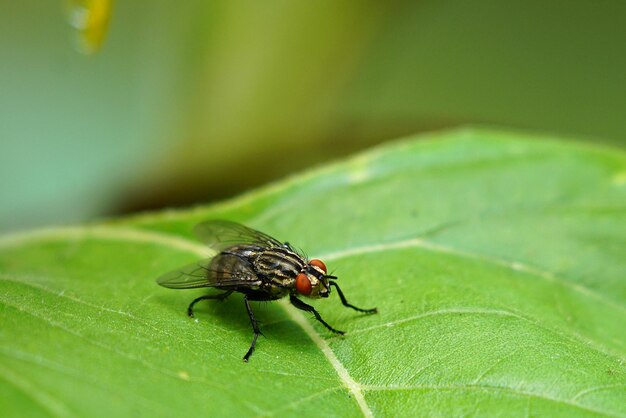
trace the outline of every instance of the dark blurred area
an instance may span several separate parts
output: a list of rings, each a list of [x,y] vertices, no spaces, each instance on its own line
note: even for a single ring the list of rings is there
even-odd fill
[[[470,124],[491,124],[571,136],[622,147],[626,140],[626,3],[618,1],[497,2],[433,1],[326,1],[304,2],[272,1],[143,1],[77,0],[45,2],[29,0],[3,3],[0,16],[0,232],[37,226],[79,222],[122,213],[214,201],[397,137],[430,130]]]

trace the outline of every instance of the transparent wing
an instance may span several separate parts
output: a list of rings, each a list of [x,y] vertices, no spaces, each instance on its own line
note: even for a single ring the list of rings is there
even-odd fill
[[[157,283],[163,287],[175,289],[187,289],[207,287],[224,288],[226,289],[243,285],[253,285],[260,281],[248,263],[237,256],[229,254],[219,254],[219,263],[213,263],[213,259],[205,259],[165,274],[161,276],[157,279]],[[218,265],[229,266],[229,268],[217,269],[213,268],[212,265]]]
[[[259,231],[255,230],[234,222],[222,220],[211,220],[200,223],[194,227],[194,232],[196,236],[210,248],[217,252],[220,252],[227,248],[237,244],[252,244],[264,247],[268,247],[283,246],[281,242]]]
[[[157,283],[162,286],[169,288],[178,289],[209,287],[215,282],[214,277],[208,273],[210,273],[209,268],[211,259],[205,259],[192,264],[187,265],[178,269],[165,274],[161,276],[157,279]]]

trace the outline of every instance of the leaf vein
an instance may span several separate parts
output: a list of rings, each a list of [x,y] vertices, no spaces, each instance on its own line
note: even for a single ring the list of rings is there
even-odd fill
[[[161,367],[157,367],[151,363],[131,354],[121,351],[92,339],[85,336],[66,327],[61,323],[53,321],[49,319],[28,311],[19,306],[12,304],[6,300],[1,300],[5,305],[13,308],[18,311],[44,322],[51,326],[80,339],[90,344],[115,354],[127,360],[139,363],[145,367],[171,378],[180,379],[178,372]],[[224,390],[223,387],[216,384],[205,379],[192,379],[195,381]]]
[[[515,388],[500,386],[476,385],[423,385],[401,386],[387,386],[363,385],[363,391],[391,391],[395,390],[402,391],[425,390],[456,390],[479,391],[492,391],[509,393],[516,396],[540,399],[573,407],[585,411],[616,418],[620,416],[619,414],[614,414],[610,412],[593,408],[565,399],[557,398]]]
[[[67,417],[72,415],[67,407],[61,400],[56,398],[45,391],[38,387],[32,382],[12,370],[8,369],[6,366],[0,365],[0,373],[6,381],[19,390],[53,416],[62,417]]]
[[[598,300],[622,313],[626,313],[626,306],[621,305],[586,287],[563,279],[551,273],[518,261],[512,261],[465,251],[451,247],[438,244],[418,238],[404,240],[377,244],[366,245],[319,255],[319,258],[334,260],[359,255],[390,250],[397,250],[413,248],[419,248],[436,252],[448,254],[478,261],[486,262],[506,268],[515,271],[521,271],[551,282],[556,283]]]
[[[341,380],[354,397],[364,417],[372,417],[373,415],[363,396],[361,389],[361,385],[350,376],[347,370],[339,360],[330,347],[327,341],[322,338],[315,330],[308,320],[298,311],[291,307],[285,301],[279,301],[289,316],[304,329],[305,332],[318,347],[322,352],[335,370]]]
[[[592,387],[582,390],[573,396],[571,399],[572,402],[576,401],[576,400],[589,394],[597,391],[608,390],[615,388],[626,388],[626,384],[622,383],[621,384],[601,385]]]

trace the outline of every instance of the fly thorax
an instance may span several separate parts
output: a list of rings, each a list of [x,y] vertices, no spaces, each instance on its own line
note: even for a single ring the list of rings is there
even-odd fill
[[[255,269],[261,274],[277,285],[282,286],[289,286],[295,279],[297,275],[304,267],[304,260],[297,254],[287,248],[281,247],[274,247],[265,250],[259,253],[255,260]]]

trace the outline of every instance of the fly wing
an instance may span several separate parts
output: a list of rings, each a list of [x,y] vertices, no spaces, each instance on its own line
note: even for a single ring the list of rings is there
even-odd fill
[[[222,220],[210,220],[200,223],[194,227],[194,232],[199,239],[216,252],[220,252],[227,248],[237,244],[250,244],[262,247],[268,247],[283,246],[281,242],[259,231],[255,230],[234,222]]]
[[[220,254],[213,258],[201,260],[165,274],[157,279],[157,283],[163,287],[175,289],[187,289],[207,287],[222,288],[227,288],[260,283],[258,277],[254,272],[249,262],[241,257],[231,254]]]
[[[205,287],[210,287],[215,281],[213,277],[211,277],[209,267],[212,259],[205,259],[192,264],[187,265],[178,269],[165,274],[161,276],[157,279],[157,283],[162,286],[175,289],[185,289]]]

